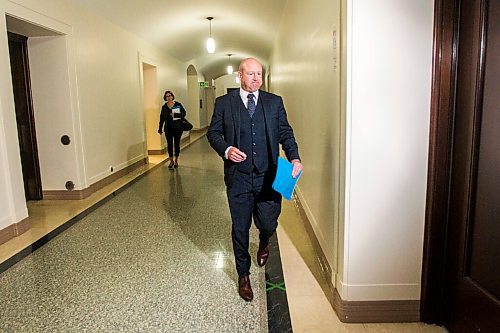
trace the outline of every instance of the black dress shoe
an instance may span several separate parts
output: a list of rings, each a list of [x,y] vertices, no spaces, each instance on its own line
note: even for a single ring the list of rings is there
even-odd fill
[[[250,282],[250,279],[248,275],[243,276],[239,277],[238,284],[238,292],[241,298],[248,302],[253,300],[253,293]]]
[[[260,267],[264,266],[266,263],[268,259],[269,255],[269,241],[259,245],[259,248],[257,252],[257,262]]]

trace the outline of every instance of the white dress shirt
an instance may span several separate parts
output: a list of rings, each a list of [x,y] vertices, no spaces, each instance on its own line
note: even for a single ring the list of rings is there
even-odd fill
[[[250,94],[250,92],[248,92],[244,90],[240,87],[239,91],[240,93],[240,97],[242,101],[246,108],[248,108],[248,94]],[[254,94],[255,101],[255,105],[257,105],[259,90],[252,92],[253,96]],[[229,146],[225,151],[225,158],[228,159],[228,153],[232,146]]]

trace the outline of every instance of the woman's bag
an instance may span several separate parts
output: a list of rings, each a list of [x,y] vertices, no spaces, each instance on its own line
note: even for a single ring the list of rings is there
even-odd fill
[[[193,127],[193,126],[186,118],[182,118],[181,129],[184,131],[190,131]]]

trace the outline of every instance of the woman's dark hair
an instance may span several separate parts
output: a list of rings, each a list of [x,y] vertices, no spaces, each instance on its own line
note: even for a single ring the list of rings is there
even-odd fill
[[[171,95],[173,99],[175,99],[175,95],[170,91],[169,90],[165,91],[163,98],[165,102],[166,100],[167,102],[166,95],[169,94]]]

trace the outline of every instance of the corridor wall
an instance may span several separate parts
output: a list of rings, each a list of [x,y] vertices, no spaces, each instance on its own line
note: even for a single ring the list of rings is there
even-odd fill
[[[343,301],[358,301],[419,300],[423,241],[432,59],[433,1],[393,0],[372,1],[360,0],[315,0],[307,3],[297,0],[289,0],[271,61],[272,89],[283,97],[297,137],[305,171],[299,182],[298,194],[331,269],[331,281]],[[418,311],[418,301],[411,305]]]
[[[60,37],[32,36],[30,43],[34,48],[31,60],[37,69],[33,79],[35,115],[47,120],[35,124],[40,133],[39,144],[43,145],[40,158],[43,190],[65,190],[65,182],[72,179],[76,190],[81,190],[136,162],[147,158],[143,104],[140,80],[140,56],[151,60],[158,69],[158,88],[157,97],[161,106],[162,92],[166,89],[174,90],[178,99],[187,101],[186,64],[169,56],[163,51],[95,14],[63,0],[0,0],[0,107],[1,111],[0,136],[5,138],[0,145],[0,185],[7,187],[0,192],[0,202],[9,204],[7,209],[0,209],[0,230],[25,218],[27,213],[24,195],[11,82],[5,14],[23,21],[28,25],[39,26],[55,31],[65,39],[59,50],[66,50],[67,68],[60,69],[67,77],[66,87],[67,93],[62,97],[37,88],[51,72],[53,57],[49,57],[43,43]],[[60,136],[68,133],[72,140],[69,150],[60,144]]]
[[[299,1],[289,1],[284,14],[270,63],[271,83],[271,91],[282,96],[299,145],[299,150],[304,166],[304,173],[299,180],[297,191],[313,229],[326,257],[331,273],[334,277],[338,269],[337,265],[339,230],[339,213],[342,208],[340,200],[341,134],[342,112],[341,114],[340,57],[340,1],[316,0],[311,3],[306,3]],[[337,35],[337,43],[334,48],[333,39],[334,29]],[[334,69],[334,56],[338,61]]]

